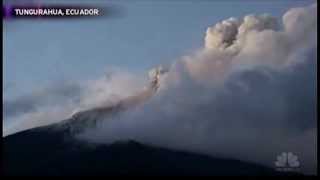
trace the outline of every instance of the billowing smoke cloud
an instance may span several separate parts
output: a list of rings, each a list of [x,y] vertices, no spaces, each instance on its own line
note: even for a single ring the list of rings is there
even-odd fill
[[[317,3],[308,7],[290,9],[280,21],[268,15],[248,15],[241,19],[231,18],[208,28],[206,32],[204,46],[193,54],[177,60],[159,80],[160,86],[156,93],[143,104],[139,105],[111,118],[102,117],[96,128],[88,128],[75,136],[90,142],[101,143],[109,143],[119,140],[132,139],[145,143],[171,148],[203,153],[214,156],[231,158],[263,164],[274,168],[277,156],[283,152],[292,152],[298,156],[300,163],[299,172],[316,174],[317,165],[317,119],[316,111],[317,95],[316,91],[317,37]],[[104,82],[96,86],[87,85],[93,90],[81,97],[85,108],[110,105],[109,101],[102,104],[101,99],[107,100],[112,96],[104,91],[117,85],[113,92],[119,91],[121,101],[136,93],[143,82],[140,78],[127,81],[120,78],[114,83]],[[133,89],[132,93],[128,95],[129,89]],[[87,99],[93,100],[88,103]]]
[[[190,56],[183,57],[170,67],[170,71],[162,77],[158,93],[142,106],[133,110],[126,112],[115,118],[102,121],[95,130],[89,129],[78,136],[94,142],[107,143],[117,140],[126,139],[135,139],[141,142],[173,148],[199,152],[215,156],[220,156],[255,162],[275,168],[274,162],[279,154],[283,152],[292,152],[298,155],[301,165],[300,170],[307,173],[316,173],[316,47],[317,25],[316,4],[309,7],[291,9],[284,15],[281,23],[268,15],[249,15],[241,19],[231,18],[208,28],[205,38],[205,47]]]

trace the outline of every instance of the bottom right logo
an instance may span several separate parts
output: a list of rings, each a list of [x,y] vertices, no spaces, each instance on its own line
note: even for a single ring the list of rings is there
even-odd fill
[[[280,171],[298,171],[300,166],[300,162],[299,161],[298,156],[291,152],[282,152],[279,156],[278,154],[276,161],[274,162],[277,170]]]

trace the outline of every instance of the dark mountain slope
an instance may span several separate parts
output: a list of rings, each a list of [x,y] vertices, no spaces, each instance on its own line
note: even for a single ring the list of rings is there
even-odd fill
[[[197,154],[189,153],[144,145],[133,141],[120,142],[107,145],[102,145],[96,146],[77,141],[70,136],[70,126],[64,126],[62,127],[55,125],[32,129],[8,136],[3,139],[3,171],[5,175],[286,175],[268,168],[252,164],[234,160],[220,159]]]

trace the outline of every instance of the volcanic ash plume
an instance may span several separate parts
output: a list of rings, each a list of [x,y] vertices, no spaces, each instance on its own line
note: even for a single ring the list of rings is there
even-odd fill
[[[283,17],[281,22],[268,15],[248,15],[241,19],[231,18],[221,22],[207,29],[204,47],[192,55],[183,57],[175,62],[169,69],[168,73],[156,80],[160,85],[157,92],[138,107],[122,113],[119,117],[102,121],[95,129],[89,129],[76,136],[93,142],[102,143],[109,143],[117,140],[132,139],[142,142],[172,148],[204,153],[211,155],[237,159],[254,162],[275,168],[276,157],[283,152],[292,152],[298,156],[301,165],[297,171],[305,173],[316,173],[316,88],[317,8],[315,4],[308,7],[290,9]]]

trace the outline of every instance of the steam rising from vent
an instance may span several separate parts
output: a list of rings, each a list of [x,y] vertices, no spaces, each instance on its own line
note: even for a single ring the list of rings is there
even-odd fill
[[[96,107],[112,107],[125,106],[124,110],[116,116],[100,114],[93,119],[98,119],[96,126],[84,128],[83,131],[75,133],[75,137],[94,143],[111,143],[118,140],[134,139],[140,142],[177,149],[208,154],[214,156],[231,158],[258,163],[274,168],[274,162],[277,156],[283,152],[292,152],[298,156],[301,164],[300,171],[304,173],[316,174],[317,164],[316,90],[317,38],[317,3],[307,7],[290,9],[280,21],[268,15],[249,15],[242,18],[229,18],[207,29],[204,40],[204,47],[190,55],[180,58],[167,69],[157,68],[150,71],[151,83],[145,87],[146,81],[142,78],[131,79],[121,78],[116,81],[101,81],[122,91],[113,96],[101,96],[110,101],[105,103],[98,101],[90,101],[89,106],[85,100],[102,98],[96,98],[98,90],[79,94],[79,102],[86,105],[86,109],[96,109]],[[71,107],[78,108],[77,103],[71,103]],[[84,90],[91,89],[90,84]]]

